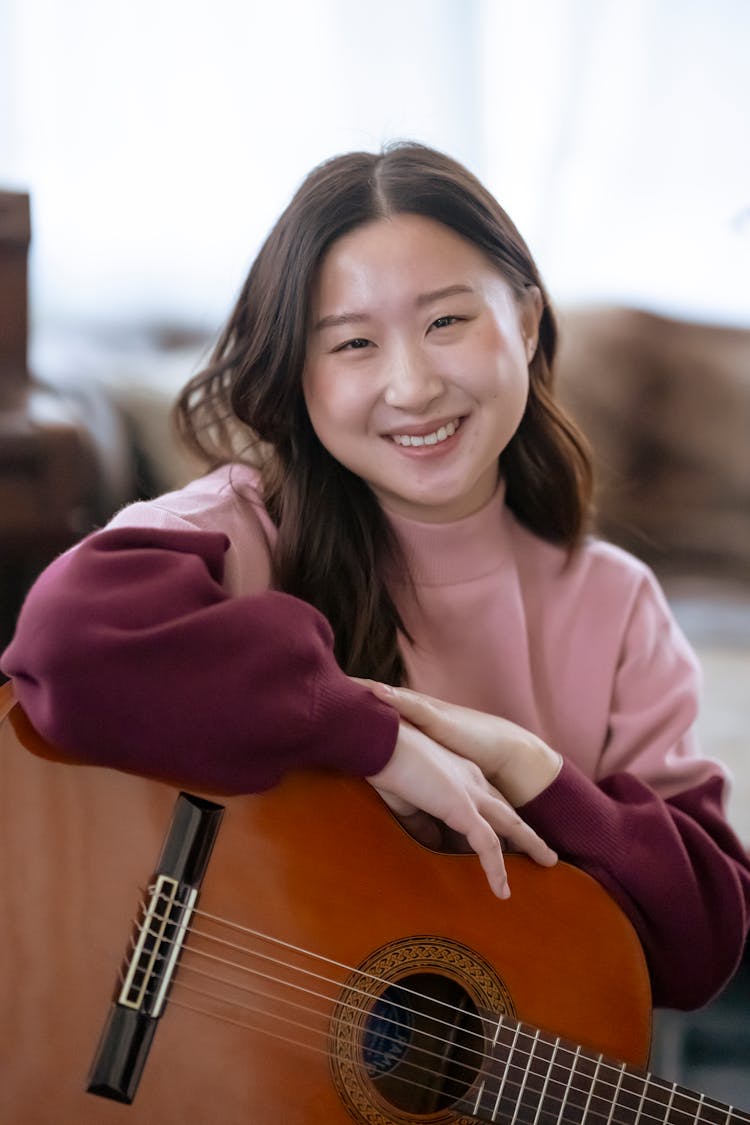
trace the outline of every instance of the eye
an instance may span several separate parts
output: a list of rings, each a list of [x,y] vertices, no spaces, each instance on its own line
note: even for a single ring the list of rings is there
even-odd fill
[[[441,328],[448,327],[464,318],[452,315],[447,315],[438,318],[432,323],[431,328]]]
[[[333,351],[338,352],[348,350],[361,350],[367,348],[371,342],[364,338],[355,338],[338,345]]]

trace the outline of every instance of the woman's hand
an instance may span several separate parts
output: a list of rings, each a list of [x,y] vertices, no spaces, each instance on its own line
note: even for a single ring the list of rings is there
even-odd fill
[[[430,830],[436,828],[429,818],[435,818],[466,839],[469,845],[478,855],[494,893],[501,898],[509,897],[510,892],[503,859],[501,837],[542,865],[552,866],[558,857],[518,815],[487,779],[478,765],[444,745],[410,723],[402,721],[394,753],[384,769],[367,779],[379,792],[388,805],[421,842],[431,844]]]
[[[509,720],[439,700],[430,696],[404,688],[397,688],[371,681],[361,680],[373,693],[396,709],[404,720],[414,725],[436,742],[475,763],[486,777],[514,808],[521,806],[540,794],[555,779],[562,765],[562,757],[535,735]]]

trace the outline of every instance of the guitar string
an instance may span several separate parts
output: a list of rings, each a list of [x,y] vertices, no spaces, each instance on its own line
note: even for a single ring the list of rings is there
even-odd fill
[[[367,1000],[378,999],[377,995],[366,989],[359,988],[350,981],[346,983],[258,951],[226,940],[191,926],[190,932],[194,935],[265,962],[286,968],[339,989],[346,987],[349,992],[357,994]],[[326,1001],[331,1004],[342,1003],[334,996],[320,993],[283,979],[217,956],[187,945],[184,951],[193,956],[201,956],[240,971]],[[400,990],[418,999],[424,998],[420,992],[399,982],[389,981],[366,972],[352,969],[348,966],[261,933],[257,931],[247,931],[262,940],[290,948],[309,958],[329,963],[346,970],[350,977],[366,978],[374,983],[387,986],[396,983]],[[441,1046],[450,1046],[456,1029],[455,1022],[427,1015],[400,1003],[401,1010],[408,1015],[421,1016],[437,1027],[442,1027],[451,1032],[451,1038],[442,1038],[434,1032],[424,1033]],[[485,1035],[466,1029],[465,1034],[481,1045],[474,1049],[466,1048],[481,1060],[484,1056]],[[463,1010],[437,998],[429,998],[433,1004],[437,1005],[459,1016]],[[223,924],[227,924],[221,919],[203,912],[194,911]],[[246,987],[235,983],[213,978],[238,989]],[[403,1026],[398,1020],[383,1017],[398,1027]],[[180,962],[187,971],[198,971]],[[246,929],[234,923],[228,923],[233,928]],[[151,915],[158,920],[164,920],[164,915]],[[525,1038],[534,1038],[528,1033],[524,1033]],[[436,1058],[440,1057],[439,1052],[433,1052]],[[354,1010],[358,1010],[355,1005],[349,1004]],[[520,1069],[520,1064],[511,1064]],[[520,1021],[512,1021],[520,1026]]]
[[[261,940],[269,944],[287,948],[312,960],[317,960],[344,970],[350,976],[362,978],[381,986],[387,986],[394,983],[363,970],[359,970],[335,960],[230,920],[195,908],[193,913],[218,924]],[[263,954],[210,935],[203,936],[255,957],[267,960],[333,985],[337,988],[345,987],[342,982]],[[665,1079],[661,1079],[637,1068],[631,1067],[627,1069],[631,1077],[646,1084],[651,1083],[654,1088],[662,1090],[671,1090],[673,1084]],[[501,1016],[501,1022],[517,1024],[520,1031],[513,1043],[526,1039],[534,1046],[536,1028],[529,1031],[524,1030],[524,1022],[512,1018],[510,1022]],[[692,1091],[681,1087],[680,1094],[685,1100],[699,1105],[703,1100]],[[615,1075],[620,1075],[621,1066],[617,1061],[604,1059],[603,1067]],[[559,1054],[568,1055],[574,1059],[580,1058],[575,1048],[562,1042]],[[433,1002],[452,1014],[460,1014],[461,1010],[453,1005],[435,998]],[[451,1021],[441,1020],[437,1017],[429,1017],[431,1023],[441,1025],[451,1031],[455,1030],[455,1026]],[[349,989],[368,999],[373,999],[372,993],[348,984]],[[482,1033],[467,1031],[467,1034],[483,1044],[485,1039]],[[418,992],[400,984],[399,987],[415,996],[421,996]],[[443,1045],[447,1042],[436,1035],[430,1036]],[[593,1063],[597,1057],[593,1054],[583,1056]],[[408,1015],[418,1014],[412,1009],[403,1006]],[[616,1083],[600,1082],[600,1084],[618,1088]],[[522,1064],[510,1063],[517,1069],[523,1069]],[[574,1091],[585,1092],[585,1088],[572,1087]],[[484,1056],[484,1051],[479,1049],[474,1054]],[[648,1098],[658,1105],[662,1104],[655,1098]],[[332,1004],[336,1002],[334,997],[327,997]],[[552,1079],[558,1083],[562,1084],[561,1080]]]
[[[254,1015],[266,1016],[283,1023],[291,1024],[300,1032],[310,1032],[315,1036],[324,1036],[327,1042],[328,1036],[325,1030],[321,1031],[316,1027],[281,1016],[277,1013],[268,1013],[246,1004],[231,1000],[230,1004]],[[323,1054],[328,1059],[335,1057],[335,1052],[328,1047],[320,1047],[313,1043],[293,1039],[289,1036],[283,1036],[265,1026],[261,1027],[245,1024],[240,1021],[230,1021],[249,1030],[254,1030],[314,1052]],[[447,1089],[452,1085],[460,1086],[461,1090],[456,1092],[454,1098],[460,1098],[468,1087],[468,1083],[462,1083],[443,1075],[439,1075],[435,1069],[409,1060],[410,1070],[434,1078],[441,1078]],[[223,1002],[220,997],[182,982],[176,982],[176,986],[210,1000]],[[399,1077],[398,1081],[402,1085],[435,1093],[435,1087],[418,1081],[414,1078]],[[419,1054],[441,1059],[437,1052],[420,1049]],[[367,1071],[366,1064],[356,1063],[349,1057],[349,1065],[355,1065],[359,1071]],[[314,1009],[302,1009],[309,1013],[326,1018],[324,1013],[315,1012]],[[217,1014],[201,1009],[194,1009],[221,1019]],[[342,1023],[342,1017],[334,1017],[329,1023]],[[485,1073],[479,1068],[476,1076],[483,1077]],[[182,1006],[187,1007],[183,1000]]]
[[[637,1122],[648,1120],[663,1123],[670,1120],[668,1112],[658,1116],[643,1112],[643,1107],[649,1099],[641,1097],[637,1114],[626,1122],[614,1115],[612,1111],[617,1102],[610,1106],[604,1095],[566,1084],[566,1096],[561,1099],[547,1097],[544,1087],[541,1091],[529,1089],[530,1094],[539,1096],[539,1104],[527,1104],[523,1103],[524,1083],[519,1084],[518,1101],[514,1100],[513,1088],[506,1083],[507,1099],[515,1103],[514,1121],[522,1125],[536,1125],[543,1108],[554,1114],[554,1108],[547,1109],[559,1103],[558,1121],[562,1120],[562,1112],[567,1104],[572,1109],[580,1110],[584,1107],[573,1102],[569,1093],[590,1094],[582,1121],[593,1122],[601,1121],[608,1125],[632,1125],[633,1119]],[[248,1031],[255,1031],[284,1043],[330,1058],[334,1055],[330,1049],[284,1035],[274,1031],[225,1016],[182,1000],[169,1000],[177,1007],[200,1014]],[[750,1122],[750,1114],[703,1098],[700,1105],[703,1110],[719,1110],[719,1118],[711,1125],[730,1125],[734,1122]],[[472,1077],[470,1084],[460,1083],[462,1091],[456,1095],[453,1104],[454,1109],[471,1093],[470,1101],[474,1101],[473,1086],[479,1078],[499,1077],[491,1072],[480,1071]],[[397,1077],[401,1086],[435,1093],[435,1089],[411,1078]],[[669,1105],[672,1109],[672,1098],[682,1090],[674,1083],[669,1083],[662,1088],[671,1094]],[[708,1121],[705,1115],[699,1118],[674,1105],[675,1111],[696,1121]],[[412,1063],[410,1069],[433,1075],[431,1070]],[[606,1100],[607,1111],[598,1111],[593,1102]],[[495,1090],[487,1089],[486,1084],[482,1088],[482,1095],[492,1098]],[[191,989],[200,995],[215,1000],[213,994]],[[365,1066],[348,1061],[350,1065],[357,1065],[358,1070],[366,1070]],[[663,1110],[666,1103],[658,1102],[659,1108]],[[636,1099],[636,1091],[627,1091]],[[253,1014],[258,1014],[256,1009],[248,1008]],[[316,1030],[303,1026],[301,1030]]]
[[[354,969],[346,965],[261,932],[205,911],[195,910],[194,913],[219,924],[255,937],[272,945],[279,945],[293,950],[307,957],[334,965],[345,970],[349,974],[367,978],[375,983],[388,986],[392,982],[361,970]],[[342,987],[342,982],[331,979],[293,965],[246,948],[209,935],[204,935],[210,940],[224,944],[241,952],[277,963],[296,971],[331,984],[337,987]],[[671,1091],[674,1084],[631,1067],[629,1071],[631,1077],[643,1082],[646,1086],[650,1083],[654,1088],[666,1091]],[[697,1097],[694,1092],[680,1087],[679,1092],[684,1101],[693,1102],[697,1105],[705,1104],[706,1099]],[[520,1035],[516,1038],[525,1038],[534,1041],[535,1037],[532,1033],[523,1030],[523,1021],[515,1021],[518,1025]],[[619,1074],[622,1068],[616,1063],[602,1060],[606,1069]],[[459,1009],[445,1002],[435,999],[435,1003],[455,1013],[461,1013]],[[432,1023],[440,1024],[453,1030],[454,1024],[432,1017],[428,1017]],[[578,1053],[572,1048],[562,1043],[562,1051],[576,1058]],[[370,999],[372,994],[360,989],[351,989]],[[484,1037],[479,1033],[468,1032],[475,1038],[483,1043]],[[657,1098],[646,1098],[647,1101],[655,1102],[658,1106],[662,1107],[662,1103]],[[419,993],[404,986],[398,986],[418,997]],[[573,1086],[571,1090],[585,1093],[586,1089]],[[240,970],[254,972],[239,965],[234,966]],[[436,1036],[430,1036],[442,1043],[447,1042]],[[614,1083],[603,1082],[602,1085],[609,1085],[616,1088]],[[522,1069],[521,1064],[511,1064],[517,1069]],[[328,997],[329,1002],[334,1003],[336,998]],[[404,1009],[411,1014],[415,1014],[412,1009]],[[588,1061],[594,1061],[595,1056],[590,1056]],[[655,1121],[663,1118],[653,1117]],[[552,1080],[562,1084],[560,1080]],[[478,1051],[474,1054],[484,1054]],[[723,1111],[727,1107],[720,1107]]]
[[[180,977],[175,980],[173,987],[188,990],[223,1004],[236,1007],[271,1020],[292,1024],[300,1030],[328,1038],[329,1030],[332,1025],[346,1026],[347,1020],[341,1015],[331,1016],[326,1012],[282,996],[275,995],[245,986],[188,965],[181,964],[182,972],[190,972],[204,977],[213,983],[226,984],[239,991],[246,992],[260,1000],[271,1000],[302,1011],[306,1015],[320,1018],[324,1025],[322,1028],[272,1012],[235,999],[228,999],[215,993],[208,992],[186,982]],[[363,1012],[356,1004],[339,1000],[263,974],[258,974],[262,980],[280,984],[335,1005],[337,1010],[344,1008],[356,1014]],[[436,1063],[445,1063],[444,1055],[437,1050],[421,1046],[417,1049],[419,1056],[426,1059],[434,1059]],[[485,1076],[482,1066],[485,1053],[466,1047],[463,1054],[475,1056],[478,1061],[473,1067],[479,1077]],[[422,1030],[423,1037],[443,1046],[450,1047],[455,1045],[452,1040],[442,1039],[426,1030]],[[437,1070],[410,1060],[410,1068],[433,1077],[437,1075]],[[407,1026],[398,1018],[382,1016],[382,1021],[398,1029]],[[327,1049],[323,1052],[332,1058],[333,1052]],[[434,1018],[423,1014],[427,1021],[434,1022]],[[434,1089],[423,1085],[422,1089]]]
[[[229,1020],[235,1024],[246,1029],[261,1032],[288,1043],[322,1054],[328,1058],[335,1057],[335,1053],[328,1048],[320,1047],[314,1044],[282,1035],[278,1032],[271,1031],[265,1026],[261,1028],[256,1025],[249,1025],[237,1020]],[[492,1072],[479,1069],[473,1076],[470,1084],[457,1082],[454,1078],[445,1080],[445,1089],[447,1094],[451,1084],[460,1085],[462,1090],[456,1092],[455,1099],[460,1101],[472,1084],[479,1079],[491,1077],[498,1078]],[[292,1023],[300,1031],[309,1031],[315,1034],[319,1034],[318,1029],[307,1024],[295,1023],[291,1020],[272,1012],[271,1017],[285,1023]],[[429,1086],[412,1078],[406,1078],[400,1077],[398,1080],[402,1086],[414,1087],[434,1093],[434,1086]],[[180,987],[211,1000],[218,999],[215,995],[182,982]],[[435,1076],[435,1071],[427,1067],[409,1060],[410,1069],[428,1076]],[[517,1118],[524,1121],[524,1113],[536,1112],[536,1107],[531,1105],[525,1106],[521,1101]],[[194,1005],[188,1005],[182,1000],[181,1006],[191,1008],[204,1014],[222,1019],[217,1013],[198,1008]],[[255,1015],[266,1014],[249,1005],[243,1004],[236,1004],[236,1006]],[[513,1097],[512,1087],[505,1085],[509,1099]],[[547,1104],[555,1104],[558,1099],[546,1098]],[[420,1054],[434,1054],[434,1052],[420,1050]],[[366,1066],[359,1063],[358,1070],[366,1070]],[[609,1116],[601,1113],[602,1120],[606,1120]],[[597,1115],[595,1111],[590,1115],[595,1119]],[[540,1092],[531,1090],[532,1094]],[[520,1097],[523,1089],[519,1089]],[[587,1091],[579,1090],[578,1092],[584,1093]],[[540,1096],[540,1102],[545,1099]],[[492,1092],[488,1091],[490,1097]]]
[[[247,1004],[199,989],[186,983],[181,976],[175,978],[173,987],[191,991],[225,1005],[234,1006],[265,1018],[286,1023],[292,1023],[301,1030],[307,1031],[318,1035],[325,1034],[327,1039],[327,1033],[309,1025],[281,1016],[277,1013],[264,1011]],[[341,1016],[329,1018],[326,1012],[317,1011],[312,1007],[299,1004],[284,997],[274,997],[243,985],[238,985],[234,982],[196,969],[181,962],[180,967],[182,972],[195,972],[221,984],[226,984],[235,989],[249,992],[263,999],[281,1000],[285,1005],[300,1008],[305,1012],[321,1018],[326,1021],[326,1025],[345,1022]],[[260,977],[264,980],[268,980],[324,1000],[330,1004],[336,1003],[335,998],[324,994],[312,992],[298,985],[272,977],[229,961],[190,947],[186,947],[185,952],[194,956],[203,956]],[[282,1036],[277,1032],[272,1032],[266,1026],[263,1032],[282,1040],[323,1053],[329,1058],[333,1054],[328,1049],[318,1048],[311,1044],[306,1044],[287,1036]],[[479,1061],[480,1066],[475,1064],[475,1072],[474,1079],[492,1077],[492,1073],[483,1071],[481,1065],[484,1061],[484,1052],[472,1051],[469,1047],[465,1053],[475,1055]],[[435,1070],[411,1061],[410,1065],[412,1070],[420,1072],[427,1076],[435,1076]],[[401,1085],[411,1085],[434,1093],[434,1087],[412,1080],[400,1078]],[[442,1055],[438,1052],[421,1047],[419,1051],[420,1056],[442,1060]],[[182,1002],[181,1006],[189,1008],[220,1019],[225,1018],[214,1012],[210,1012]],[[451,1042],[428,1032],[424,1032],[426,1039],[433,1039],[439,1044],[451,1046]],[[250,1030],[262,1030],[256,1026],[232,1020],[227,1021]],[[356,1006],[339,1000],[338,1007],[347,1007],[356,1012],[362,1011]],[[288,963],[281,962],[276,962],[298,971],[308,972]],[[400,1021],[385,1017],[386,1022],[399,1026],[403,1026]],[[354,989],[367,999],[371,999],[373,994]],[[330,983],[340,987],[340,982],[333,981],[329,978],[321,978]],[[431,1022],[445,1023],[445,1021],[436,1021],[435,1017],[425,1017]],[[518,1064],[509,1063],[509,1068],[522,1069]],[[244,947],[237,947],[243,952],[256,955]],[[486,1038],[478,1035],[474,1036],[484,1044]],[[222,944],[230,944],[221,939],[217,939]],[[408,990],[415,995],[420,995],[413,990]],[[360,1069],[367,1069],[360,1064]],[[261,958],[265,955],[258,954]]]
[[[203,911],[195,910],[194,913],[229,928],[241,931],[271,944],[284,946],[302,954],[307,957],[329,963],[345,970],[351,975],[369,978],[379,984],[386,985],[393,983],[360,970],[353,969],[331,959],[293,945],[248,927],[244,927],[232,921]],[[193,932],[209,941],[213,941],[252,956],[278,964],[309,976],[340,988],[343,983],[332,979],[280,960],[225,940],[193,928]],[[335,997],[320,994],[291,983],[251,969],[233,962],[227,961],[191,947],[185,947],[187,952],[216,960],[246,973],[250,973],[260,977],[317,997],[333,1004],[337,1002]],[[655,1078],[651,1075],[632,1068],[629,1071],[630,1076],[643,1083],[646,1089],[649,1085],[653,1088],[671,1092],[674,1084],[670,1083],[665,1080]],[[706,1098],[699,1100],[693,1092],[680,1088],[678,1091],[675,1085],[675,1089],[685,1101],[706,1105]],[[622,1066],[602,1059],[605,1068],[620,1076],[622,1072]],[[518,1021],[519,1034],[516,1038],[525,1038],[533,1041],[535,1037],[529,1032],[523,1030],[523,1023]],[[432,1016],[426,1017],[431,1023],[441,1024],[454,1030],[454,1025]],[[427,1031],[427,1037],[433,1039],[441,1045],[450,1045],[449,1041]],[[434,998],[434,1003],[457,1013],[459,1009],[443,1001]],[[599,1085],[619,1089],[622,1081],[621,1076],[617,1085],[597,1078]],[[351,986],[351,991],[357,992],[369,999],[373,998],[372,993]],[[217,977],[211,978],[211,974],[204,974],[210,979],[214,979],[219,983],[227,983],[238,989],[242,987]],[[481,1033],[477,1033],[467,1030],[467,1034],[484,1043],[484,1037]],[[562,1053],[566,1053],[576,1058],[576,1052],[562,1043]],[[646,1097],[643,1102],[653,1102],[663,1109],[663,1104],[658,1099],[651,1097]],[[527,1070],[520,1064],[509,1062],[508,1067],[518,1070]],[[587,1088],[573,1086],[569,1088],[574,1092],[587,1093]],[[228,1001],[219,997],[212,997],[224,1003],[233,1003],[240,1007],[245,1006],[236,1001]],[[467,1047],[468,1052],[484,1059],[484,1051],[473,1051]],[[641,1113],[641,1117],[650,1117],[655,1121],[664,1119],[650,1114]],[[552,1078],[550,1073],[550,1081],[559,1085],[570,1086],[557,1079]],[[399,984],[399,988],[418,996],[417,992]],[[432,1054],[437,1058],[442,1057],[436,1052],[428,1052],[423,1049],[422,1054]],[[159,920],[171,920],[162,915],[151,915]],[[418,1014],[402,1005],[404,1011],[411,1014]],[[604,1094],[594,1094],[595,1097],[604,1098]],[[387,1022],[399,1023],[386,1017]],[[288,1004],[293,1004],[293,1001],[283,1000]],[[484,1075],[479,1067],[479,1077]],[[189,972],[190,966],[182,966]],[[594,1061],[594,1056],[590,1056],[589,1061]],[[314,1008],[309,1008],[308,1011],[314,1012]],[[257,1012],[257,1008],[249,1010]],[[538,1059],[543,1063],[547,1060]],[[541,1077],[536,1073],[534,1077]],[[556,1063],[553,1065],[565,1065]],[[750,1122],[750,1116],[746,1119]],[[189,984],[184,987],[190,988]],[[316,1029],[306,1028],[313,1031]]]
[[[363,1011],[360,1007],[327,994],[308,989],[301,985],[246,966],[193,947],[184,947],[183,952],[193,957],[201,957],[258,978],[263,981],[281,986],[324,1001],[328,1004],[350,1009],[355,1012]],[[187,964],[182,957],[178,963],[182,972],[191,972],[205,977],[219,984],[224,984],[238,991],[248,992],[262,999],[272,999],[321,1017],[329,1022],[343,1022],[341,1017],[329,1018],[325,1012],[319,1012],[313,1007],[304,1005],[284,997],[273,996],[253,988],[204,971]],[[287,968],[340,989],[343,982],[310,971],[270,956],[227,941],[193,928],[191,932],[195,935],[238,951],[249,956]],[[441,1025],[455,1032],[455,1024],[419,1012],[404,1005],[398,1005],[404,1013],[417,1016],[432,1023]],[[424,1036],[441,1046],[452,1046],[452,1039],[442,1038],[434,1033],[424,1031]],[[247,1008],[258,1013],[261,1010],[249,1008],[239,1001],[211,994],[204,993],[221,1002]],[[348,991],[358,994],[367,1000],[377,999],[373,993],[350,985]],[[421,1054],[440,1060],[442,1056],[438,1051],[421,1048]],[[392,1017],[382,1016],[383,1020],[397,1028],[405,1026],[401,1021]],[[466,1048],[466,1054],[472,1054],[481,1061],[484,1057],[483,1050]],[[421,993],[398,983],[399,990],[421,998]],[[481,1043],[485,1043],[485,1036],[466,1030],[466,1034],[471,1036]],[[176,978],[174,984],[189,988],[193,987]],[[265,1013],[272,1017],[291,1022],[274,1013]],[[435,998],[429,998],[434,1003],[448,1006]],[[161,915],[151,916],[163,921]],[[374,980],[379,980],[370,974],[366,974]],[[306,1030],[316,1031],[308,1025]],[[426,1068],[420,1068],[431,1074]],[[381,981],[385,984],[394,982]],[[453,1008],[458,1013],[462,1010]],[[318,956],[310,953],[310,957]],[[167,938],[167,944],[172,944]]]
[[[376,999],[371,992],[350,983],[353,977],[381,986],[388,986],[395,983],[365,970],[354,968],[343,963],[280,939],[201,910],[195,909],[193,914],[260,940],[270,945],[282,947],[313,961],[318,961],[342,970],[348,974],[349,984],[338,980],[255,950],[251,951],[246,947],[197,929],[193,926],[188,927],[187,932],[233,949],[297,972],[313,979],[330,984],[339,989],[345,986],[350,990],[368,999]],[[462,1012],[456,1005],[433,997],[431,1001],[454,1017]],[[441,1025],[452,1032],[456,1029],[453,1020],[442,1020],[437,1017],[430,1017],[433,1022]],[[401,991],[418,998],[424,995],[398,981],[398,986]],[[151,915],[159,921],[170,921],[165,915]],[[418,1011],[402,1006],[408,1014],[418,1015]],[[478,1041],[483,1042],[483,1036],[479,1033],[471,1033]],[[327,997],[328,1001],[335,1002],[335,998]],[[244,967],[232,963],[237,968]],[[255,971],[246,969],[247,973]],[[195,953],[202,952],[190,949]]]
[[[202,1014],[245,1030],[256,1031],[291,1045],[323,1055],[329,1060],[335,1054],[328,1048],[280,1034],[269,1029],[268,1025],[260,1026],[247,1023],[174,998],[174,989],[189,991],[224,1005],[228,1005],[268,1019],[290,1024],[302,1032],[307,1031],[328,1041],[328,1029],[331,1024],[344,1022],[342,1017],[329,1017],[326,1013],[285,998],[264,993],[180,963],[181,972],[191,972],[204,976],[215,983],[228,984],[235,989],[246,991],[262,999],[270,999],[300,1009],[307,1014],[318,1016],[325,1021],[326,1026],[322,1030],[308,1024],[282,1016],[275,1012],[270,1012],[236,1000],[223,997],[188,984],[179,975],[173,982],[169,1004]],[[435,1086],[402,1076],[397,1079],[401,1086],[422,1090],[435,1095]],[[442,1080],[446,1089],[452,1084],[461,1085],[462,1089],[455,1094],[454,1100],[459,1100],[465,1093],[468,1084],[443,1076]],[[436,1077],[435,1069],[410,1061],[409,1065],[412,1072],[420,1072],[430,1077]],[[335,998],[307,990],[298,985],[288,985],[305,993],[333,1003]],[[244,969],[235,963],[190,949],[188,953],[198,953],[237,968]],[[442,1056],[436,1052],[420,1048],[419,1054],[440,1060]],[[284,984],[288,983],[261,973],[257,973],[262,979]],[[338,1001],[337,1007],[347,1007],[356,1012],[361,1011],[354,1005]],[[472,1080],[486,1076],[480,1067]],[[387,1022],[402,1026],[399,1021],[384,1017]],[[359,1070],[367,1071],[366,1065],[353,1063]],[[425,1033],[427,1038],[436,1038],[429,1033]],[[448,1040],[437,1041],[452,1045]]]
[[[286,1044],[319,1054],[330,1060],[332,1053],[328,1048],[302,1041],[270,1031],[266,1028],[262,1028],[223,1016],[193,1004],[188,1004],[181,1000],[169,1000],[177,1007],[216,1019],[224,1023],[246,1030],[262,1032],[264,1038],[269,1037]],[[435,1094],[434,1086],[428,1086],[413,1079],[399,1078],[400,1084],[411,1089],[416,1089]],[[357,1069],[362,1070],[367,1069],[359,1063]],[[456,1099],[456,1103],[460,1101],[463,1094]]]

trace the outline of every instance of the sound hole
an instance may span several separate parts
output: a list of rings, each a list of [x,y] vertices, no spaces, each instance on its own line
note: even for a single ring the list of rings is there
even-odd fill
[[[457,981],[437,974],[417,973],[406,977],[388,987],[370,1008],[364,1027],[362,1054],[368,1077],[383,1098],[396,1108],[415,1114],[430,1114],[448,1108],[465,1095],[481,1067],[483,1043],[481,1022],[471,998]]]

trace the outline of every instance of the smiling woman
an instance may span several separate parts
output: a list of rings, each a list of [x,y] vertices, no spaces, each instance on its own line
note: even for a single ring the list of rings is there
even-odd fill
[[[262,246],[206,370],[190,381],[176,404],[181,434],[209,471],[181,490],[129,508],[50,567],[30,593],[3,665],[32,721],[49,740],[80,758],[226,792],[254,792],[274,785],[288,772],[313,766],[366,777],[421,841],[475,850],[497,897],[510,895],[502,845],[548,867],[560,853],[597,878],[628,914],[645,948],[656,1000],[676,1007],[702,1004],[724,984],[738,963],[749,924],[750,865],[725,816],[726,777],[696,746],[697,664],[651,572],[629,554],[587,536],[592,478],[585,443],[553,398],[556,322],[542,281],[521,235],[498,203],[470,173],[450,158],[420,145],[402,143],[377,154],[355,152],[329,160],[308,175]]]
[[[314,286],[303,382],[307,411],[320,443],[342,464],[368,484],[384,509],[418,519],[443,522],[469,515],[488,502],[497,487],[498,460],[522,420],[528,394],[528,363],[536,349],[541,300],[537,287],[524,290],[519,298],[480,250],[435,220],[412,214],[399,214],[364,225],[338,240],[323,258]],[[361,312],[344,311],[351,300]]]

